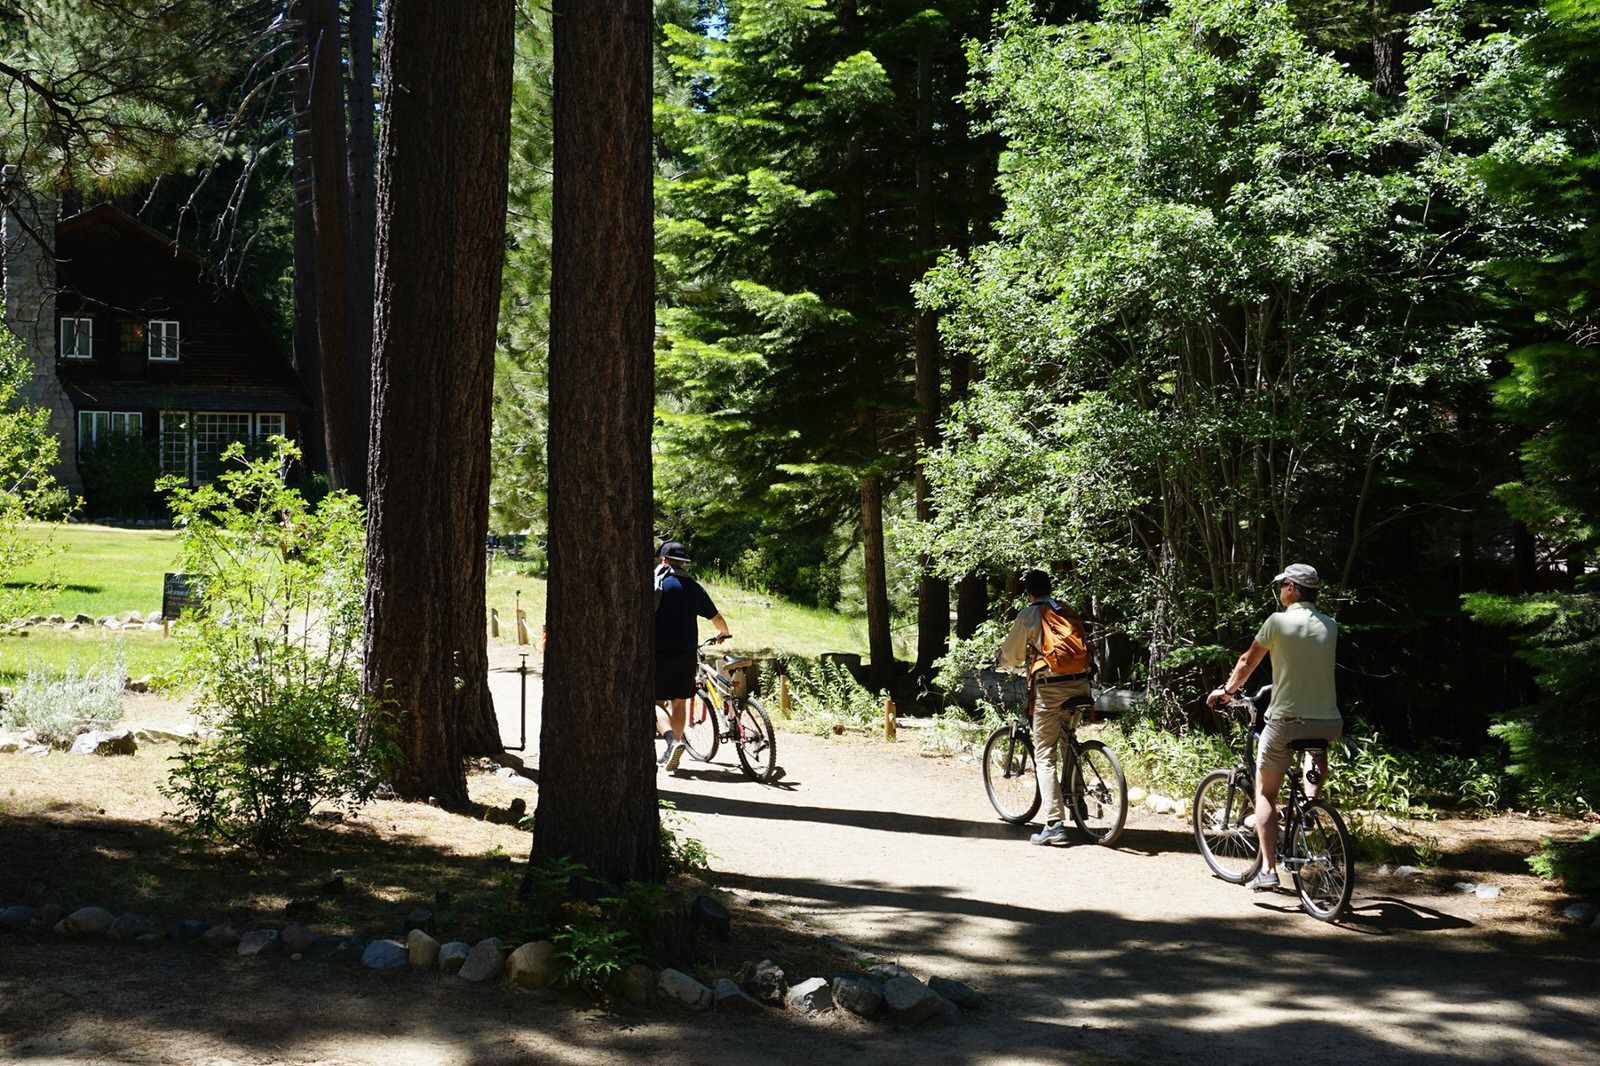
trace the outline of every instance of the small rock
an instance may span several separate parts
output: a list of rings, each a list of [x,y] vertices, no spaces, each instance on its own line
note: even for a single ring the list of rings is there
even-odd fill
[[[418,907],[409,912],[406,919],[406,925],[407,931],[413,930],[432,931],[434,919],[434,913],[431,909],[424,907]]]
[[[839,976],[834,979],[830,990],[834,1003],[848,1012],[864,1018],[876,1017],[883,1009],[884,1003],[881,983],[864,978],[852,976]]]
[[[406,945],[410,966],[422,968],[434,968],[438,963],[441,948],[439,942],[421,929],[413,929],[407,934]]]
[[[275,929],[260,929],[246,932],[242,934],[236,949],[237,954],[243,957],[253,957],[275,953],[280,947],[279,931]]]
[[[757,964],[747,963],[742,967],[739,980],[741,987],[759,1002],[778,1007],[782,1007],[785,1001],[787,986],[784,971],[770,960],[763,960]]]
[[[1152,797],[1151,805],[1155,812],[1159,814],[1169,814],[1173,812],[1175,808],[1175,804],[1170,798],[1163,796]]]
[[[623,968],[616,981],[618,992],[629,1002],[640,1004],[648,1003],[656,985],[656,976],[654,971],[644,964],[634,963]]]
[[[25,906],[11,906],[0,911],[0,928],[4,928],[13,932],[22,932],[38,924],[42,918],[41,912],[34,908]]]
[[[717,1013],[740,1014],[752,1014],[761,1012],[761,1006],[732,980],[720,977],[716,982],[713,991],[714,1007]]]
[[[59,614],[52,614],[46,618],[46,623],[53,625],[59,625],[67,622],[63,615]]]
[[[565,968],[563,960],[558,957],[556,947],[551,941],[543,940],[523,944],[511,953],[506,962],[506,974],[508,982],[514,987],[527,990],[533,990],[545,988],[553,984]]]
[[[396,970],[409,966],[409,957],[406,946],[398,941],[390,939],[378,939],[370,942],[362,953],[361,962],[364,967],[377,970]]]
[[[502,779],[512,779],[518,776],[515,770],[509,767],[498,767],[494,772],[494,777]]]
[[[368,945],[367,941],[353,937],[319,937],[303,954],[314,960],[332,963],[348,963],[360,961]]]
[[[201,934],[200,941],[204,946],[215,949],[234,949],[240,942],[240,935],[231,925],[223,924],[209,927]]]
[[[971,988],[962,982],[939,976],[933,976],[927,983],[930,989],[944,998],[954,1003],[963,1010],[974,1010],[981,1009],[983,1005],[983,998]]]
[[[869,967],[868,975],[880,983],[880,984],[896,977],[907,976],[913,976],[910,971],[896,963],[879,963]]]
[[[160,624],[163,620],[162,612],[158,610],[153,610],[144,615],[144,621],[147,625],[151,623]]]
[[[1467,882],[1455,882],[1452,887],[1456,891],[1463,894],[1470,894],[1475,892],[1479,886],[1475,883]]]
[[[57,931],[69,936],[86,937],[97,937],[109,934],[115,922],[114,916],[104,908],[91,906],[78,909],[66,916],[57,926]]]
[[[791,987],[788,992],[787,1001],[792,1008],[810,1013],[819,1013],[832,1009],[834,1005],[830,984],[825,978],[815,976]]]
[[[1379,865],[1376,872],[1377,876],[1384,877],[1390,876],[1393,871],[1390,865],[1386,863]]]
[[[499,938],[488,938],[475,945],[459,970],[458,976],[467,981],[477,983],[500,977],[504,969],[504,958]]]
[[[700,895],[692,903],[689,916],[691,926],[702,929],[709,935],[718,940],[725,941],[729,940],[731,929],[731,918],[727,909],[708,895]]]
[[[1475,888],[1474,893],[1479,900],[1488,901],[1498,900],[1502,894],[1502,889],[1496,886],[1479,884]]]
[[[116,631],[123,628],[123,623],[114,618],[107,618],[100,622],[100,627],[110,630]]]
[[[1127,790],[1127,798],[1129,805],[1136,806],[1143,804],[1149,794],[1145,789],[1138,787],[1132,787]]]
[[[458,973],[470,955],[472,947],[464,942],[456,941],[444,943],[440,948],[438,959],[438,967],[441,972],[447,975],[454,975]]]
[[[1595,917],[1596,911],[1594,905],[1586,901],[1580,901],[1569,905],[1562,910],[1563,917],[1581,924],[1587,924]]]
[[[152,931],[137,936],[134,941],[137,944],[146,946],[158,943],[163,939],[162,934],[158,932]]]
[[[1426,871],[1419,867],[1408,865],[1402,865],[1394,870],[1394,875],[1401,877],[1417,877],[1426,875]]]
[[[110,934],[114,940],[129,942],[136,940],[144,935],[157,932],[156,928],[152,922],[140,915],[129,913],[117,917],[110,930]]]
[[[166,935],[167,939],[178,944],[187,945],[200,942],[209,925],[206,921],[197,919],[185,919],[175,923],[168,928]]]
[[[925,984],[913,977],[901,976],[887,981],[884,986],[884,997],[890,1016],[898,1023],[906,1025],[922,1024],[939,1017],[942,1013],[941,997]]]
[[[690,976],[674,969],[669,968],[662,971],[659,977],[657,987],[662,996],[692,1010],[701,1011],[710,1009],[714,1002],[712,990]]]
[[[125,728],[105,732],[93,730],[80,734],[69,749],[69,754],[110,756],[117,755],[132,755],[136,753],[138,745],[131,730]]]
[[[78,613],[70,620],[74,623],[81,625],[93,625],[95,621],[93,617],[83,613]]]
[[[279,937],[285,951],[293,955],[302,955],[309,950],[319,937],[299,924],[291,923],[280,932]]]

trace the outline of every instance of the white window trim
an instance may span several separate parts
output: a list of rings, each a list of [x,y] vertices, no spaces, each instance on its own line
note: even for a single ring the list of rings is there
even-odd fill
[[[166,423],[168,418],[184,423],[183,460],[182,476],[192,485],[195,480],[195,463],[194,412],[185,410],[165,409],[158,412],[160,460],[163,473],[175,474],[179,472],[168,468],[168,429]]]
[[[93,359],[93,317],[65,316],[59,319],[58,332],[58,351],[62,359]],[[66,327],[69,322],[74,324],[74,340],[81,342],[87,340],[87,350],[68,351],[66,341],[67,336]]]
[[[179,362],[181,348],[181,328],[178,320],[151,319],[147,324],[147,358],[153,362]],[[172,326],[172,354],[160,354],[165,348],[166,326]]]
[[[255,412],[253,416],[255,428],[255,436],[259,439],[264,439],[267,435],[267,431],[263,429],[261,421],[265,418],[277,419],[277,433],[287,436],[287,424],[285,414],[281,412]]]
[[[105,434],[108,438],[115,430],[115,422],[120,416],[124,421],[124,427],[131,420],[137,420],[137,429],[123,429],[130,436],[143,437],[143,411],[117,411],[106,409],[80,409],[77,413],[77,436],[79,453],[87,445],[98,443],[102,438],[101,433],[95,428],[98,420],[96,416],[103,416],[105,423]],[[84,417],[89,416],[90,431],[86,438],[84,431]]]

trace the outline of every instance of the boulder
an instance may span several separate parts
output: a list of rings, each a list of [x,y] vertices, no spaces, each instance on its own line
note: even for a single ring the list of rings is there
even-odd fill
[[[1474,894],[1479,900],[1486,901],[1493,901],[1499,899],[1502,894],[1502,890],[1496,886],[1479,884],[1475,887]]]
[[[534,990],[548,987],[556,981],[565,968],[565,962],[558,957],[556,947],[551,941],[542,940],[523,944],[512,952],[506,961],[506,974],[508,982],[514,987],[526,990]]]
[[[884,1005],[882,986],[876,981],[866,978],[846,975],[834,978],[830,990],[834,1003],[843,1010],[863,1018],[873,1018],[882,1012]]]
[[[216,949],[234,949],[240,942],[240,935],[231,925],[223,924],[209,927],[200,935],[200,942],[206,947]]]
[[[470,955],[472,947],[464,942],[456,941],[443,944],[440,948],[437,962],[439,970],[446,975],[454,975],[458,973]]]
[[[787,991],[787,984],[784,971],[770,960],[765,959],[758,963],[746,963],[741,969],[739,980],[741,987],[759,1002],[778,1007],[783,1007]]]
[[[158,932],[153,922],[140,915],[130,913],[119,916],[113,923],[110,932],[113,939],[126,942],[132,942],[145,935]]]
[[[1144,803],[1148,795],[1145,789],[1136,786],[1130,787],[1127,791],[1127,801],[1132,806],[1138,806]]]
[[[466,960],[459,969],[458,976],[467,981],[477,983],[497,978],[504,972],[504,958],[499,938],[489,938],[481,941],[472,948]]]
[[[1596,911],[1594,905],[1586,901],[1579,901],[1565,907],[1562,912],[1563,917],[1580,924],[1587,924],[1595,917]]]
[[[378,939],[370,942],[362,953],[361,962],[364,967],[377,970],[397,970],[409,966],[409,956],[405,945],[396,940],[388,939]]]
[[[761,1012],[761,1006],[732,980],[720,977],[715,983],[713,990],[714,1007],[717,1013],[740,1014],[752,1014]]]
[[[291,923],[280,932],[279,939],[285,951],[291,954],[304,955],[318,939],[317,935],[299,924]]]
[[[689,918],[691,926],[720,941],[728,941],[731,930],[731,917],[729,911],[721,904],[707,895],[703,894],[694,899],[689,912]]]
[[[36,927],[42,920],[41,912],[34,908],[25,906],[11,906],[0,911],[0,927],[13,932],[24,932]]]
[[[903,976],[889,979],[884,986],[884,1000],[891,1018],[901,1025],[914,1025],[923,1024],[940,1017],[942,1013],[941,997],[925,984],[913,977]]]
[[[93,906],[78,909],[67,915],[56,927],[57,932],[67,936],[84,937],[98,937],[108,935],[111,931],[116,918],[106,909]]]
[[[73,743],[70,749],[70,754],[81,755],[131,755],[136,753],[138,745],[132,731],[126,727],[113,730],[103,731],[93,730],[80,734]]]
[[[413,929],[408,933],[406,943],[409,965],[421,968],[434,968],[439,961],[440,943],[427,933],[419,929]]]
[[[963,1010],[976,1010],[983,1008],[983,998],[971,988],[962,982],[939,976],[933,976],[927,983],[930,989],[945,999],[954,1003]]]
[[[175,943],[187,945],[200,942],[209,925],[206,921],[197,919],[185,919],[175,923],[168,928],[166,935],[167,939]]]
[[[623,968],[618,975],[615,984],[617,992],[627,1001],[638,1004],[648,1003],[656,986],[656,976],[654,971],[644,964],[634,963]]]
[[[163,620],[162,612],[158,610],[148,612],[143,619],[146,624],[153,623],[159,625]]]
[[[349,963],[361,960],[368,945],[367,941],[354,937],[319,937],[303,954],[312,959],[332,963]]]
[[[246,932],[242,934],[236,949],[237,954],[243,957],[254,957],[275,953],[281,947],[278,929],[261,929]]]
[[[657,987],[662,996],[691,1010],[702,1011],[710,1009],[714,1002],[712,990],[690,976],[674,969],[669,968],[662,971],[659,977]]]
[[[790,987],[787,996],[787,1002],[793,1008],[809,1013],[819,1013],[832,1009],[834,1005],[830,984],[827,979],[820,977],[813,977]]]

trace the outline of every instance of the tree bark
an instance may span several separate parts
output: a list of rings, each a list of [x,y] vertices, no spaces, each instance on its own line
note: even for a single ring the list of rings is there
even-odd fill
[[[652,8],[649,0],[619,0],[611,5],[557,0],[554,9],[554,126],[552,271],[549,358],[549,587],[539,797],[532,851],[534,861],[566,856],[613,885],[662,877],[650,717],[654,664],[653,605],[651,586],[654,293],[652,157]]]
[[[323,417],[322,367],[318,342],[318,317],[315,266],[316,244],[313,198],[313,173],[309,124],[310,76],[307,66],[300,63],[293,80],[294,131],[292,139],[293,155],[291,175],[293,188],[292,241],[293,276],[292,289],[293,325],[291,340],[294,365],[310,398],[313,416],[302,421],[300,428],[303,461],[307,472],[327,476],[328,466]],[[304,0],[296,3],[294,17],[306,55],[310,55],[309,36]]]
[[[919,457],[914,486],[917,521],[926,525],[935,517],[926,465],[940,441],[942,371],[936,314],[923,308],[917,312],[915,332],[915,371]],[[931,42],[924,41],[917,56],[917,101],[916,224],[919,253],[918,274],[925,273],[932,264],[937,245],[933,174],[932,73]],[[918,608],[918,648],[915,671],[921,679],[932,676],[935,662],[947,654],[949,641],[950,583],[932,572],[932,557],[923,554],[919,559]]]
[[[870,665],[869,677],[872,687],[880,689],[888,687],[894,680],[895,667],[889,602],[887,590],[885,549],[884,545],[882,480],[878,475],[869,475],[861,480],[860,495],[865,594],[868,626]]]
[[[507,191],[513,0],[441,5],[419,0],[390,0],[386,8],[382,58],[385,93],[381,125],[373,435],[370,474],[365,682],[369,695],[390,700],[400,716],[402,761],[393,786],[404,798],[436,797],[448,805],[466,802],[463,756],[481,748],[484,729],[496,729],[488,692],[484,606],[491,402]]]
[[[376,172],[373,61],[374,22],[372,0],[348,0],[348,47],[349,61],[345,100],[348,113],[347,170],[350,223],[347,238],[350,267],[347,329],[351,340],[353,369],[358,377],[354,386],[364,394],[363,419],[370,419],[370,382],[374,312]]]
[[[357,358],[350,332],[350,249],[346,239],[350,222],[341,67],[342,48],[337,0],[306,0],[310,79],[308,116],[311,136],[316,247],[317,323],[323,375],[323,410],[331,486],[365,496],[366,488],[370,364]]]

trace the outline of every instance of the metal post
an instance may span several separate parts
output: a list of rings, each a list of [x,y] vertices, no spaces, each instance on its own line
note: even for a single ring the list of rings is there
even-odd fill
[[[528,673],[527,658],[527,652],[520,655],[521,662],[518,669],[520,689],[520,741],[518,746],[506,746],[507,751],[525,751],[527,747],[527,728],[526,724],[527,702],[527,677]]]

